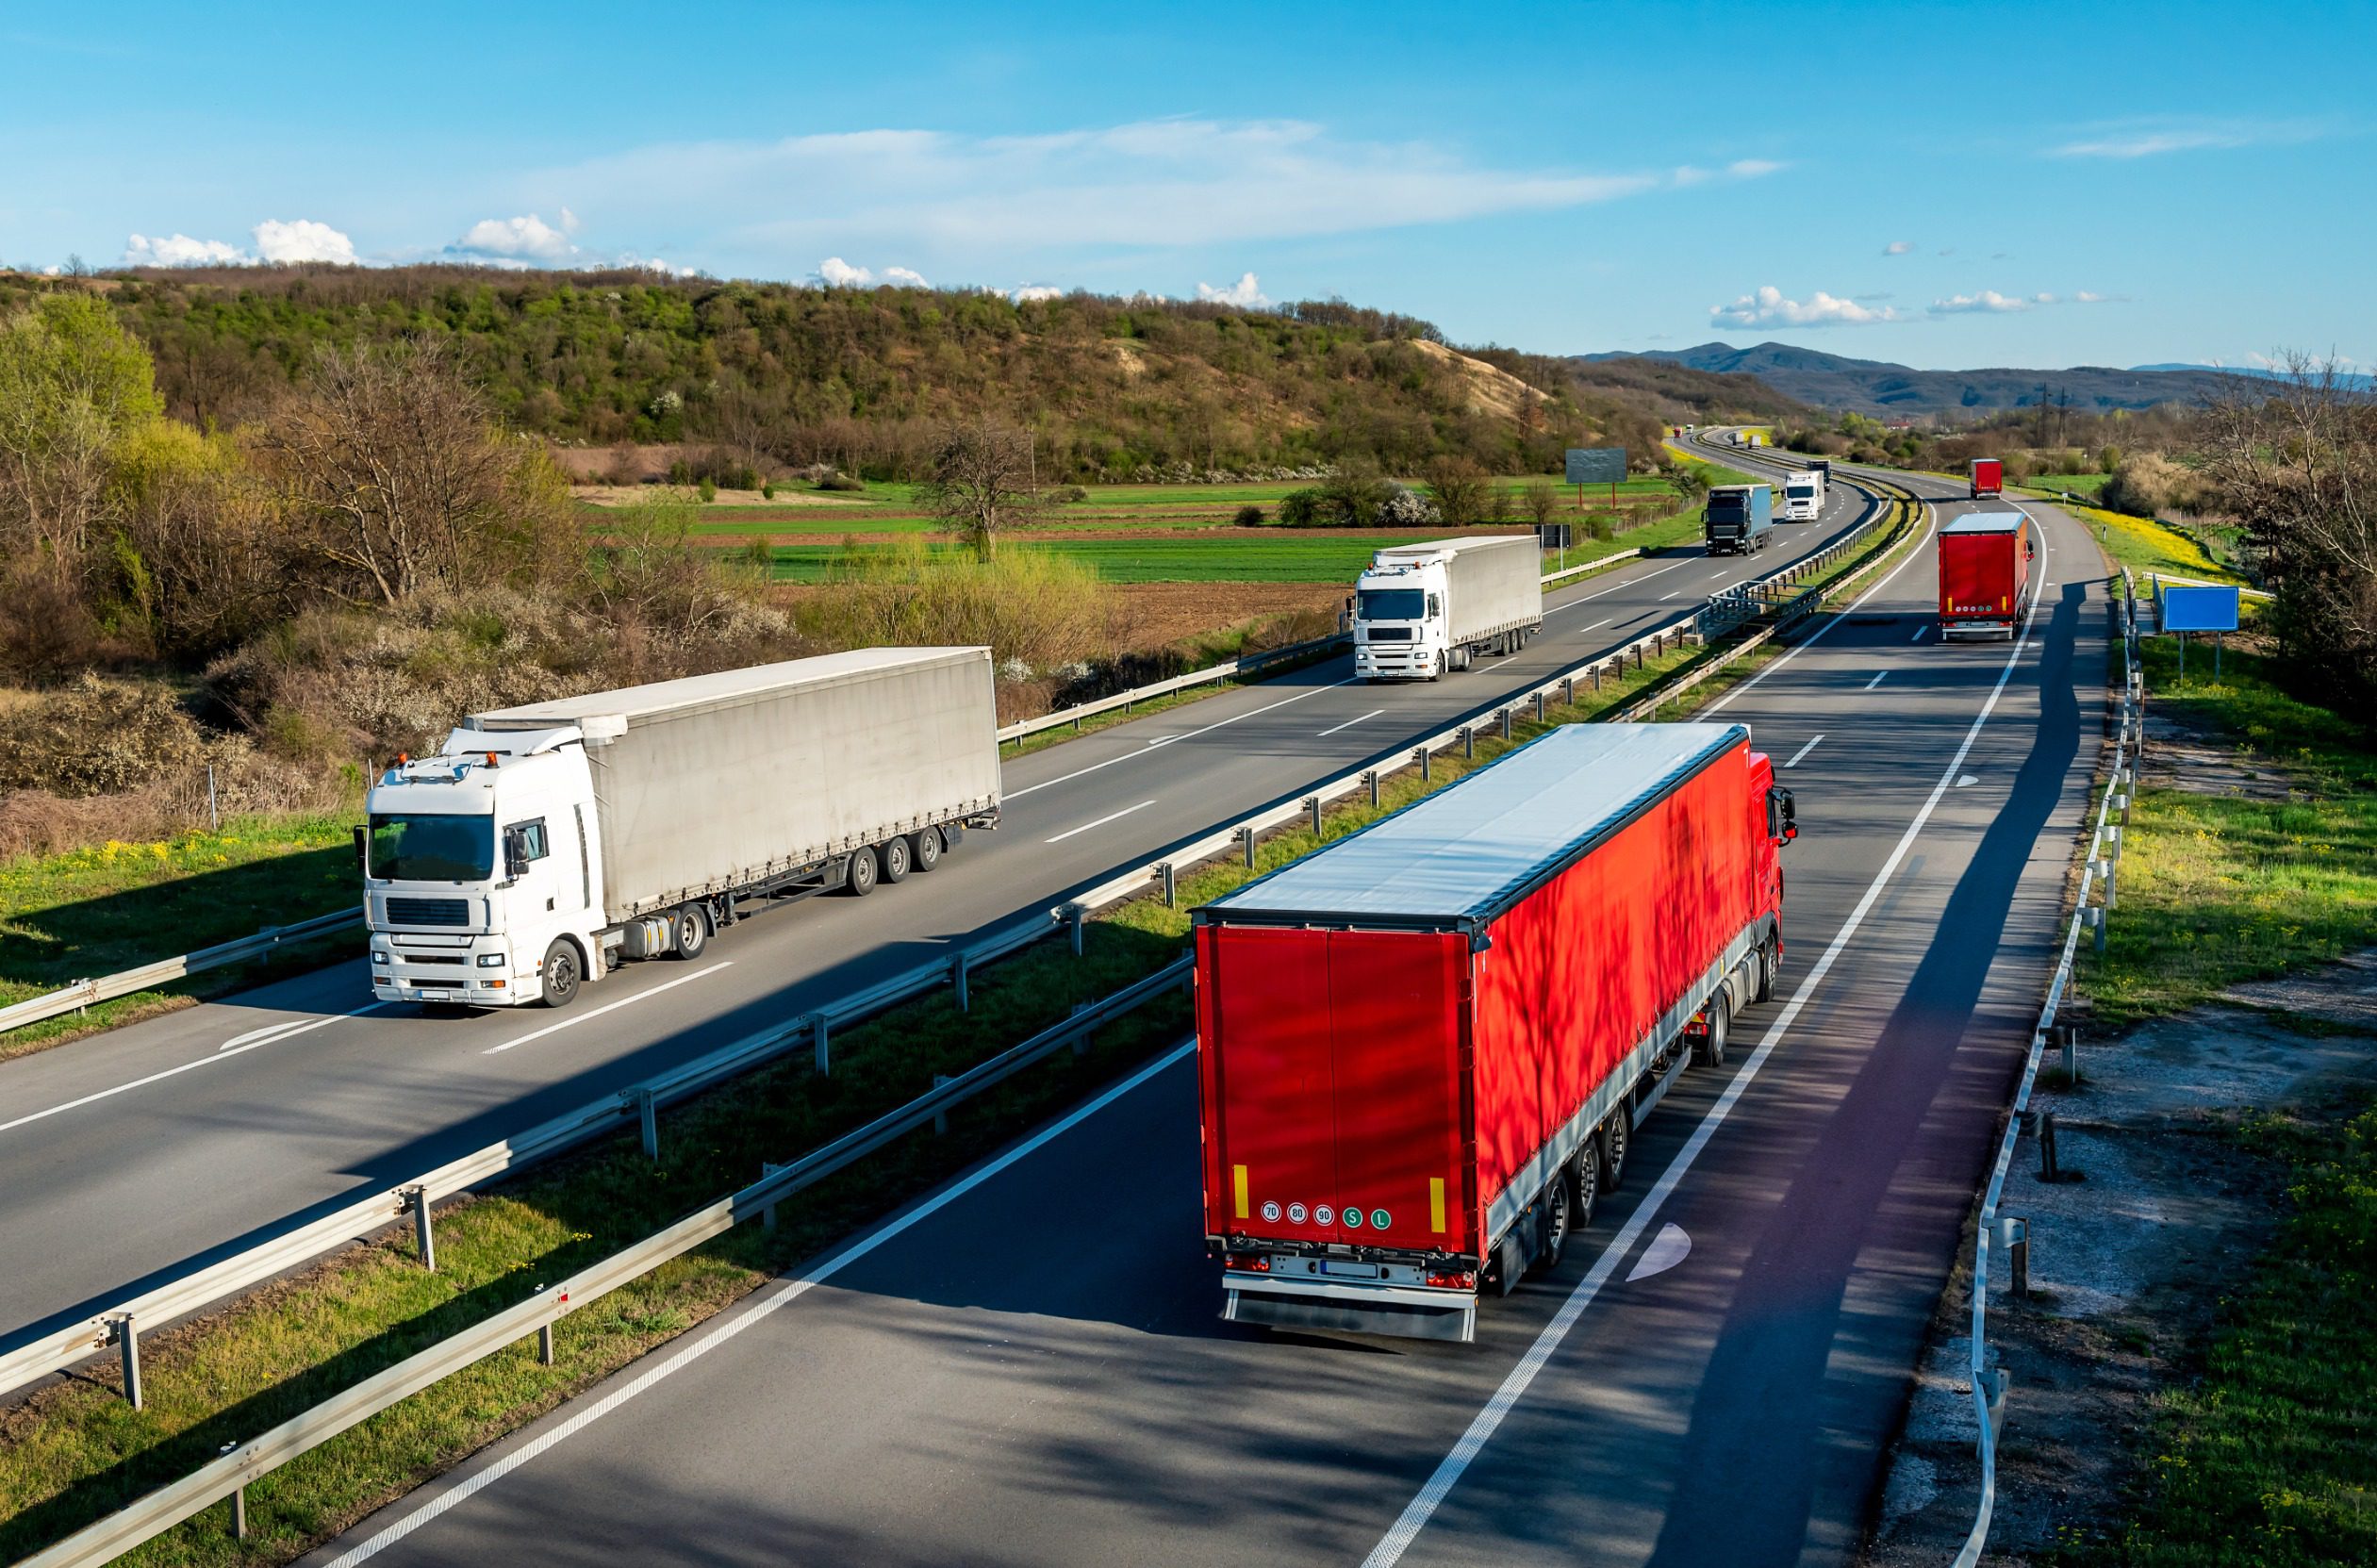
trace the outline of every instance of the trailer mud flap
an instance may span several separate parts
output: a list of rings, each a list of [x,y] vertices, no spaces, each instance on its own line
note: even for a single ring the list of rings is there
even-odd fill
[[[1296,1295],[1226,1287],[1222,1317],[1228,1321],[1280,1329],[1334,1331],[1436,1340],[1465,1344],[1474,1342],[1477,1304],[1475,1296],[1449,1296],[1442,1302],[1348,1299],[1345,1297]]]

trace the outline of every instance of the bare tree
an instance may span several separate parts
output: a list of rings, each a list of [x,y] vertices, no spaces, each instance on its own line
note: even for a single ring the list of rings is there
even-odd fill
[[[1558,487],[1550,479],[1539,477],[1526,485],[1523,494],[1523,503],[1526,515],[1539,529],[1556,520],[1560,500]]]
[[[947,531],[985,560],[993,558],[999,534],[1036,514],[1042,503],[1034,480],[1034,458],[1031,433],[999,424],[986,416],[974,422],[948,424],[941,432],[932,456],[932,479],[919,489],[919,500]]]
[[[1429,491],[1444,525],[1463,528],[1483,520],[1494,500],[1491,484],[1478,465],[1465,456],[1447,454],[1430,460],[1426,476]]]
[[[319,350],[298,394],[268,431],[265,447],[280,462],[295,500],[319,520],[318,553],[354,584],[344,596],[398,604],[432,584],[459,582],[478,542],[505,529],[504,503],[515,458],[494,429],[491,411],[445,342],[426,339],[391,347]]]

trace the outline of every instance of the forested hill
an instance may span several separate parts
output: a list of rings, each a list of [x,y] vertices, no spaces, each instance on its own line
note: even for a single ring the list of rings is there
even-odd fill
[[[553,273],[427,267],[163,270],[55,282],[0,274],[0,313],[41,287],[98,288],[152,350],[169,409],[198,423],[228,428],[258,415],[322,345],[428,334],[458,338],[498,407],[519,427],[569,444],[705,440],[787,464],[827,462],[888,477],[916,471],[937,421],[986,413],[1037,427],[1044,477],[1122,480],[1208,470],[1247,471],[1369,458],[1390,471],[1413,472],[1438,454],[1463,454],[1493,471],[1552,471],[1568,444],[1622,444],[1647,464],[1673,401],[1631,388],[1580,385],[1567,362],[1502,350],[1450,354],[1428,323],[1329,301],[1252,311],[1211,304],[1075,295],[1018,303],[1000,294],[661,278],[648,272]]]

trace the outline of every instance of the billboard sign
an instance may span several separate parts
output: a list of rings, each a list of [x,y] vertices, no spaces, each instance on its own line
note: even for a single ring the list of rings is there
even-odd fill
[[[1622,483],[1626,477],[1626,453],[1623,447],[1567,449],[1565,454],[1565,482],[1572,485]]]
[[[2240,592],[2234,586],[2165,585],[2162,590],[2161,630],[2166,633],[2235,631],[2238,627]]]

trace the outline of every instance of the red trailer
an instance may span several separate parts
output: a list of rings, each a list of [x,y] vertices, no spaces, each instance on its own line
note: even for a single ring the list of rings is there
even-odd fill
[[[1992,457],[1977,457],[1971,460],[1970,498],[1977,500],[1985,496],[1998,497],[2003,495],[2002,463],[2000,459]]]
[[[1207,1251],[1223,1264],[1226,1319],[1469,1341],[1481,1288],[1506,1294],[1530,1266],[1555,1263],[1601,1188],[1616,1184],[1633,1128],[1692,1059],[1722,1064],[1734,1014],[1772,990],[1782,952],[1778,844],[1795,834],[1791,801],[1741,725],[1696,723],[1562,727],[1413,805],[1195,912]]]
[[[1943,523],[1938,538],[1940,632],[1943,639],[1958,635],[2012,636],[2029,603],[2031,568],[2037,553],[2036,532],[2029,516],[2019,511],[1967,513]]]

